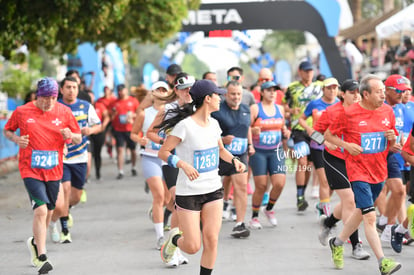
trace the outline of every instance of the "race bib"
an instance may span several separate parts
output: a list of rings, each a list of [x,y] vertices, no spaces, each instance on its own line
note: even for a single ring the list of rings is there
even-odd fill
[[[247,149],[247,138],[241,138],[235,137],[230,144],[228,144],[224,145],[225,148],[233,154],[237,155],[241,155],[245,153]]]
[[[279,131],[267,131],[265,132],[261,132],[260,135],[260,145],[264,146],[268,146],[271,147],[279,144],[281,140],[281,132]]]
[[[32,150],[31,166],[32,168],[43,169],[52,169],[57,166],[59,162],[58,159],[58,152],[56,151]]]
[[[123,115],[119,115],[119,122],[122,124],[127,124],[127,115],[125,114]]]
[[[203,173],[208,172],[214,170],[218,168],[219,158],[219,151],[218,147],[207,149],[194,151],[194,161],[193,165],[196,170],[200,173]]]
[[[300,142],[295,144],[294,147],[295,154],[297,159],[301,158],[305,156],[310,155],[310,148],[308,144],[304,141],[302,141]]]
[[[361,146],[363,149],[363,154],[368,154],[379,153],[385,151],[387,144],[387,140],[385,137],[384,132],[375,132],[371,133],[361,133]]]

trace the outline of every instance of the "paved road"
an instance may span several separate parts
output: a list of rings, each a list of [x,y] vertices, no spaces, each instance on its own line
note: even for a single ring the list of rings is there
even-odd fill
[[[54,244],[48,240],[48,255],[56,269],[49,274],[59,275],[76,274],[126,274],[170,274],[191,275],[198,274],[200,254],[188,256],[190,263],[173,269],[165,267],[160,260],[159,253],[155,248],[155,236],[152,225],[147,216],[147,210],[151,203],[151,197],[144,192],[144,184],[142,176],[134,177],[128,175],[121,181],[115,181],[116,169],[114,164],[110,159],[104,158],[103,180],[99,182],[93,181],[87,185],[88,201],[71,210],[75,221],[71,232],[73,244]],[[316,275],[331,274],[359,274],[364,275],[379,274],[376,260],[372,258],[366,261],[356,261],[350,257],[351,249],[350,245],[345,246],[345,267],[343,271],[335,270],[331,261],[329,248],[320,245],[317,236],[319,230],[316,215],[312,207],[303,214],[299,215],[296,210],[294,175],[289,174],[287,184],[275,209],[279,225],[273,229],[262,214],[260,218],[264,226],[263,230],[253,231],[249,239],[233,239],[229,236],[234,222],[223,222],[219,243],[219,249],[214,274],[237,274],[241,275],[262,274]],[[36,274],[35,269],[29,265],[29,254],[25,244],[26,239],[31,235],[31,226],[32,214],[24,187],[17,172],[0,179],[0,274]],[[383,244],[386,255],[396,258],[404,266],[397,274],[414,274],[414,246],[404,246],[401,254],[394,253],[388,244]],[[311,206],[317,201],[309,199]],[[363,233],[361,239],[367,244]],[[334,195],[333,201],[338,201]],[[248,213],[250,218],[250,207]]]

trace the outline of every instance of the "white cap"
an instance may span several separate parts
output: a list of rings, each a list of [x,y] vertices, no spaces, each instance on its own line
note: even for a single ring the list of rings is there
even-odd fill
[[[153,91],[161,87],[165,88],[168,92],[169,89],[168,84],[166,82],[162,81],[158,81],[154,83],[153,84],[151,88],[152,91],[153,89]]]

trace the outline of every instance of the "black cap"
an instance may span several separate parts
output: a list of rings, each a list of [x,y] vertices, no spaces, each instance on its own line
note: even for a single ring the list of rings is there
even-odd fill
[[[353,91],[359,88],[359,82],[353,79],[348,79],[344,81],[341,86],[341,90],[345,92],[346,91]]]
[[[304,61],[302,62],[301,62],[299,66],[299,70],[307,71],[312,70],[313,70],[313,66],[312,63],[311,63],[308,61]]]
[[[166,71],[167,74],[173,76],[173,75],[177,75],[178,73],[182,72],[182,68],[178,65],[176,64],[172,64],[169,66],[168,67]]]
[[[192,86],[189,92],[193,100],[193,101],[197,102],[201,100],[207,95],[211,95],[214,93],[220,94],[224,94],[228,91],[227,90],[217,87],[215,83],[210,80],[197,80]]]

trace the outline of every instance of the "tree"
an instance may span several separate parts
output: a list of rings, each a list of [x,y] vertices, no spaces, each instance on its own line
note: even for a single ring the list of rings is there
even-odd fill
[[[36,51],[41,45],[49,52],[61,55],[75,50],[79,43],[88,42],[96,43],[97,47],[105,45],[110,42],[115,42],[119,45],[124,46],[132,39],[142,42],[159,42],[180,30],[181,26],[181,20],[186,17],[188,9],[197,9],[201,0],[159,0],[155,1],[137,0],[44,0],[40,1],[22,0],[0,0],[0,54],[9,59],[13,50],[26,43],[31,51]]]

